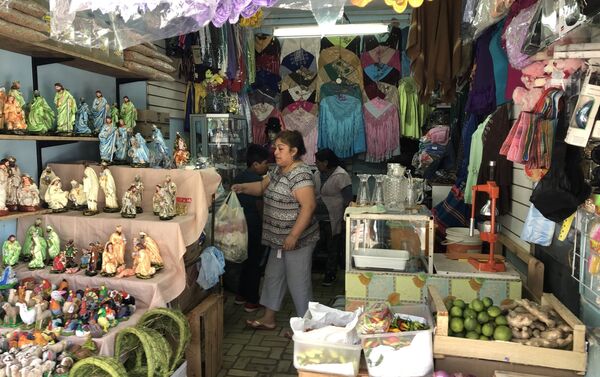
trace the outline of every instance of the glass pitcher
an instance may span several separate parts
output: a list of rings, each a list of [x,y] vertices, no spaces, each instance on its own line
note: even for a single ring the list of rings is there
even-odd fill
[[[370,174],[357,174],[360,181],[357,196],[357,206],[365,206],[369,205],[371,194],[370,196],[369,190],[369,186],[368,181],[370,177]]]
[[[404,176],[405,168],[399,164],[388,164],[388,173],[384,179],[383,189],[384,203],[386,210],[391,211],[404,211],[404,203],[406,199],[406,192],[407,188],[406,177]]]

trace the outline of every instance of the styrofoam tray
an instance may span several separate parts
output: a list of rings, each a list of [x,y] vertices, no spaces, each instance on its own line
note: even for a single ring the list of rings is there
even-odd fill
[[[382,249],[372,249],[358,248],[353,256],[354,263],[357,268],[370,268],[389,269],[393,270],[404,271],[406,267],[406,264],[410,257],[409,251],[404,250]]]

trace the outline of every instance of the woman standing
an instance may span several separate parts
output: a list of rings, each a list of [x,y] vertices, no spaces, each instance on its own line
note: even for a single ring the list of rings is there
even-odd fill
[[[310,168],[300,160],[306,151],[301,134],[297,131],[281,131],[275,141],[275,159],[278,166],[260,182],[256,182],[233,185],[232,190],[239,193],[263,197],[263,228],[262,243],[270,248],[260,302],[266,308],[263,316],[257,320],[247,321],[248,326],[257,329],[272,329],[276,328],[275,315],[279,310],[286,291],[286,284],[292,297],[298,316],[303,316],[308,308],[308,303],[312,296],[312,286],[311,275],[313,250],[319,237],[318,224],[313,215],[316,205],[313,177]]]

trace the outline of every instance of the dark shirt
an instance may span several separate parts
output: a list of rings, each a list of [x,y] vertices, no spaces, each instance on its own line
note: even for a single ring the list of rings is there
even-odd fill
[[[258,209],[257,202],[263,199],[259,197],[245,194],[238,194],[238,198],[242,207],[243,207],[249,232],[251,233],[256,231],[259,238],[260,238],[260,230],[262,222],[261,217]],[[243,183],[262,182],[263,177],[249,170],[245,170],[239,174],[234,179],[234,183],[238,184]]]

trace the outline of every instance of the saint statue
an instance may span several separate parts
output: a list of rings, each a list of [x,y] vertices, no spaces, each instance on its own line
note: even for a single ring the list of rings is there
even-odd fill
[[[152,167],[156,167],[171,168],[172,161],[171,160],[171,153],[165,141],[161,131],[156,125],[153,125],[152,137],[153,141],[153,156]]]
[[[79,107],[77,111],[76,118],[75,129],[75,133],[79,135],[87,135],[92,134],[92,130],[90,128],[90,117],[91,111],[88,104],[86,103],[85,98],[81,97]]]
[[[123,104],[121,105],[120,116],[120,120],[122,119],[125,125],[129,130],[133,131],[136,125],[137,117],[137,111],[133,103],[129,99],[129,97],[125,96],[123,98]]]
[[[170,193],[167,187],[163,185],[160,190],[159,197],[159,211],[158,213],[160,220],[171,220],[175,215],[174,202]]]
[[[47,165],[45,169],[42,172],[40,176],[39,183],[40,196],[42,200],[45,200],[45,194],[53,179],[57,177],[50,166]]]
[[[122,199],[121,216],[125,218],[135,218],[137,213],[136,206],[137,202],[136,197],[136,190],[135,185],[131,185],[129,189],[125,192]]]
[[[48,206],[54,213],[63,212],[67,211],[68,197],[68,192],[62,189],[62,185],[60,177],[55,177],[52,181],[45,194],[44,199]]]
[[[137,259],[134,263],[136,267],[135,270],[136,276],[141,279],[146,279],[150,278],[154,275],[156,271],[154,267],[152,267],[150,257],[147,251],[144,246],[139,240],[135,239],[134,242],[134,251],[136,254]]]
[[[129,155],[132,159],[132,166],[137,167],[147,167],[149,163],[149,151],[145,140],[140,133],[136,133],[134,137],[130,141],[130,148],[128,152]]]
[[[11,267],[17,264],[20,256],[21,250],[21,246],[17,239],[15,235],[9,235],[8,239],[3,243],[2,252],[2,257],[4,265],[11,266]]]
[[[114,245],[110,241],[105,244],[104,252],[102,254],[102,264],[101,273],[103,276],[110,277],[114,276],[117,272],[118,265],[117,258],[114,251]]]
[[[55,114],[53,109],[49,105],[44,97],[40,95],[39,91],[35,89],[33,96],[33,100],[30,106],[28,118],[27,130],[31,133],[42,134],[46,133],[52,129],[55,121]]]
[[[119,206],[117,201],[116,186],[113,176],[109,169],[107,164],[103,162],[101,167],[101,171],[99,179],[99,184],[104,193],[105,197],[105,205],[104,212],[112,213],[120,211]]]
[[[87,198],[85,193],[83,189],[83,185],[76,181],[77,180],[73,180],[69,183],[71,183],[71,189],[69,192],[68,198],[72,205],[75,210],[82,210],[86,208],[87,202]]]
[[[35,233],[32,239],[31,250],[31,256],[32,258],[28,265],[29,269],[41,269],[45,267],[45,261],[46,253],[45,249],[46,243],[42,236]]]
[[[14,133],[18,133],[23,134],[27,127],[25,120],[24,112],[21,105],[18,102],[15,97],[9,94],[5,103],[3,111],[4,115],[6,129]]]
[[[87,216],[91,216],[98,213],[97,205],[97,201],[99,186],[98,178],[94,169],[87,165],[84,170],[83,186],[83,190],[86,196],[87,206],[87,210],[83,214]]]
[[[77,106],[76,101],[69,91],[67,91],[61,83],[55,83],[54,87],[56,92],[54,101],[57,111],[57,132],[61,133],[72,134],[75,122],[75,117],[77,110]]]
[[[174,161],[177,168],[181,168],[185,166],[189,162],[190,154],[188,150],[187,145],[184,139],[179,132],[177,132],[174,145]]]
[[[106,118],[98,136],[99,138],[99,147],[101,160],[104,162],[112,162],[113,160],[116,147],[117,134],[117,130],[112,122],[112,118]]]
[[[140,243],[143,244],[144,248],[147,252],[150,258],[152,266],[158,270],[163,267],[163,260],[160,254],[160,251],[156,241],[149,236],[144,232],[140,232]]]
[[[4,131],[5,127],[4,115],[3,108],[4,110],[4,105],[7,99],[6,90],[4,87],[0,87],[0,131]]]
[[[44,232],[42,226],[42,222],[41,218],[37,218],[33,224],[28,228],[25,235],[25,239],[23,245],[21,256],[24,261],[29,261],[31,258],[31,253],[34,236],[39,236],[46,244],[43,236]]]
[[[25,106],[26,102],[21,92],[21,86],[20,81],[16,80],[12,82],[11,87],[8,94],[9,96],[13,96],[18,104],[22,108]]]
[[[46,230],[47,253],[51,262],[60,252],[60,239],[58,235],[51,225],[47,225]]]
[[[8,169],[6,165],[0,162],[0,216],[4,216],[9,214],[9,211],[6,205],[7,193],[8,186],[9,180],[9,176]]]
[[[110,108],[110,116],[114,124],[117,125],[119,120],[121,117],[119,112],[119,108],[117,104],[118,103],[113,103],[113,104]]]
[[[29,175],[23,175],[21,181],[22,182],[17,192],[17,196],[19,211],[24,212],[32,212],[36,211],[40,209],[40,201],[39,190],[36,184],[33,180]]]
[[[0,161],[0,163],[4,164],[7,168],[8,174],[8,187],[6,191],[7,195],[6,201],[6,205],[9,211],[18,211],[18,202],[17,193],[21,185],[21,175],[20,170],[16,162],[15,157],[9,155],[9,157]]]
[[[91,112],[93,129],[94,133],[99,133],[101,129],[105,123],[106,118],[110,116],[110,107],[106,99],[100,90],[95,91],[95,98],[92,104]]]
[[[114,156],[114,160],[118,163],[124,163],[127,159],[127,154],[129,143],[129,136],[130,134],[122,119],[119,122],[116,132],[115,152]]]
[[[125,265],[125,255],[126,239],[124,235],[123,236],[122,225],[117,225],[115,231],[111,235],[108,242],[112,245],[117,264],[117,266]]]
[[[136,212],[139,213],[143,213],[143,197],[144,185],[139,174],[136,174],[133,185],[135,186],[136,208]]]

